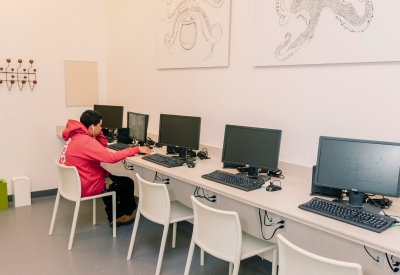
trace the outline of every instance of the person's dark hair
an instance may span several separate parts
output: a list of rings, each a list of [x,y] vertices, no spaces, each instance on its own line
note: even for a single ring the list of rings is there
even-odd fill
[[[97,125],[102,119],[102,115],[98,112],[91,110],[85,110],[87,111],[83,112],[80,118],[80,122],[87,128],[89,128],[90,125]]]

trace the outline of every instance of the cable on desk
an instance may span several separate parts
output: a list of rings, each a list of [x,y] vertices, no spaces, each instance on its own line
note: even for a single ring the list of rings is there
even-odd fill
[[[134,169],[133,165],[128,165],[128,164],[125,159],[123,160],[121,160],[121,163],[125,166],[123,167],[127,170],[134,170]]]
[[[194,197],[203,198],[211,202],[215,202],[216,200],[216,196],[212,196],[210,197],[206,196],[206,195],[203,188],[201,188],[198,186],[196,186],[194,193]],[[200,195],[199,192],[200,189],[202,189],[203,195]]]
[[[389,265],[391,269],[394,273],[397,273],[399,270],[399,268],[393,268],[389,260],[387,253],[385,253],[386,258]]]
[[[169,184],[169,178],[165,179],[161,179],[158,175],[158,173],[156,170],[155,176],[153,182],[153,183],[156,182],[160,182],[165,184]]]
[[[275,223],[272,223],[272,218],[271,220],[268,216],[268,214],[266,210],[264,210],[264,225],[267,226],[275,225]],[[259,207],[259,213],[260,223],[261,221],[261,210]],[[269,222],[271,222],[271,224],[266,224],[266,217],[267,217]]]
[[[377,205],[379,208],[383,209],[387,209],[392,205],[392,201],[388,199],[383,196],[382,197],[381,199],[370,198],[371,195],[365,194],[365,199],[366,203],[373,205]]]
[[[364,244],[364,248],[365,250],[368,254],[375,262],[379,262],[379,260],[378,259],[373,257],[368,251],[365,245]]]
[[[272,239],[275,234],[275,232],[279,229],[280,229],[284,228],[284,224],[283,226],[284,221],[283,220],[277,223],[277,224],[281,224],[279,227],[275,228],[275,229],[272,234],[270,238],[265,238],[263,231],[263,229],[262,225],[263,225],[261,217],[260,208],[259,209],[259,215],[261,231],[261,234],[264,240],[268,240]],[[273,223],[269,225],[265,225],[267,226],[276,225]],[[264,221],[264,226],[265,224],[265,220]],[[265,216],[263,217],[265,218]]]

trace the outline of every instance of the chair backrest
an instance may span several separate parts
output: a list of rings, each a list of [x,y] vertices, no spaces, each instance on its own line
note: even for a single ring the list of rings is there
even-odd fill
[[[192,195],[191,197],[194,215],[193,235],[192,237],[196,244],[203,248],[208,253],[218,258],[232,263],[237,262],[236,260],[240,261],[242,238],[242,234],[240,222],[237,212],[219,210],[207,206],[201,203]]]
[[[359,264],[339,261],[319,256],[304,250],[298,247],[287,240],[282,235],[278,234],[277,237],[278,241],[279,261],[279,275],[303,274],[312,275],[338,275],[336,274],[345,275],[362,275],[362,269]]]
[[[76,201],[81,199],[81,183],[79,175],[77,170],[75,166],[65,166],[64,164],[60,164],[57,159],[55,161],[58,169],[59,177],[59,186],[58,190],[61,196],[67,199],[72,201]]]
[[[156,183],[152,183],[143,179],[137,173],[136,176],[139,186],[139,202],[138,209],[140,209],[140,213],[148,219],[152,221],[160,224],[164,224],[169,221],[170,215],[170,199],[169,194],[167,188],[164,184]]]

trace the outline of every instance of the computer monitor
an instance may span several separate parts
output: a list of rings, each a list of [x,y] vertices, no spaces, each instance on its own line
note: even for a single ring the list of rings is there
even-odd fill
[[[99,112],[102,116],[102,127],[105,128],[112,128],[110,129],[122,128],[123,120],[123,106],[100,105],[99,105],[94,105],[94,111],[95,111]]]
[[[187,160],[187,149],[195,150],[199,149],[201,122],[201,117],[185,116],[165,114],[160,114],[159,133],[159,138],[158,142],[164,145],[170,146],[183,149],[179,151],[179,159]]]
[[[135,141],[141,146],[143,146],[147,141],[147,132],[149,117],[149,115],[136,113],[132,112],[127,112],[127,125],[129,138],[133,139]]]
[[[400,143],[362,140],[320,136],[316,169],[316,180],[315,184],[319,186],[335,188],[350,191],[348,204],[355,207],[362,207],[365,193],[395,197],[400,197]]]
[[[240,126],[230,125],[226,125],[223,147],[222,158],[222,162],[232,164],[236,164],[242,166],[248,166],[248,172],[247,176],[253,178],[258,178],[258,169],[269,170],[277,170],[278,166],[281,136],[282,131],[280,130],[260,128]]]

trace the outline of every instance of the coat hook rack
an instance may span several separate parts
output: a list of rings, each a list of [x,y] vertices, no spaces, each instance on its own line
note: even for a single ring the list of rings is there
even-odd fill
[[[15,71],[14,67],[9,69],[11,61],[11,59],[7,59],[6,61],[8,64],[4,71],[3,67],[0,67],[0,74],[5,74],[5,79],[0,79],[0,84],[2,84],[4,80],[7,85],[9,91],[11,91],[13,84],[17,83],[20,90],[21,92],[24,86],[27,82],[29,85],[32,92],[36,83],[37,85],[36,74],[36,69],[32,69],[32,66],[34,62],[33,60],[29,60],[30,66],[28,69],[23,68],[21,72],[22,60],[18,59],[19,66],[16,71]]]

